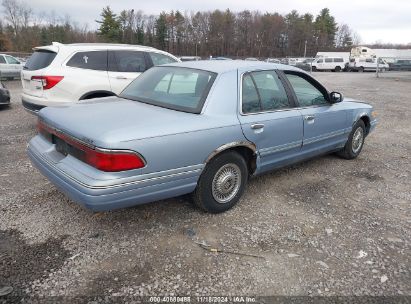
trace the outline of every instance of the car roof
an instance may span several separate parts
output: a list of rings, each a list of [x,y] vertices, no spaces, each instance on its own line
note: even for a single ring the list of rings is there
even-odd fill
[[[52,45],[34,47],[34,50],[50,50],[56,52],[60,49],[73,49],[86,50],[91,49],[89,50],[120,49],[147,50],[162,52],[164,51],[159,50],[152,47],[139,45],[124,44],[102,43],[80,43],[64,44],[56,42],[53,42]]]
[[[175,66],[189,68],[198,69],[218,73],[222,73],[239,70],[241,71],[254,70],[264,70],[268,69],[287,70],[296,70],[300,71],[300,69],[287,65],[280,64],[274,63],[270,63],[259,61],[247,61],[233,60],[227,61],[223,60],[219,61],[211,60],[202,60],[198,61],[192,61],[177,63],[167,64],[162,66]]]

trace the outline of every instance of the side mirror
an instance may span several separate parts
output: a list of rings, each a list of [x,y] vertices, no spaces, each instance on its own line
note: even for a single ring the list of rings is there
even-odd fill
[[[330,99],[331,103],[335,103],[342,102],[344,98],[342,93],[336,92],[331,92],[330,95]]]

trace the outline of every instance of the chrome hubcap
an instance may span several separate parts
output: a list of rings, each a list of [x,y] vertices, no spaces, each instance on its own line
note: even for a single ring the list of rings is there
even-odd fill
[[[364,130],[360,127],[355,130],[352,140],[352,149],[353,153],[357,153],[361,148],[363,144]]]
[[[240,168],[236,165],[232,163],[223,166],[218,170],[213,179],[212,184],[212,194],[214,199],[219,203],[226,203],[235,197],[238,192],[240,188],[241,182],[241,172]]]

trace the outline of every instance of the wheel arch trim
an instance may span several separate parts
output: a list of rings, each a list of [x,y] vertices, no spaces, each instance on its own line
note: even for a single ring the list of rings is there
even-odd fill
[[[206,164],[213,158],[217,155],[224,151],[232,148],[243,147],[250,149],[253,153],[254,155],[257,154],[257,149],[255,144],[251,142],[247,141],[234,141],[236,142],[231,142],[220,146],[217,148],[211,153],[210,153],[208,157],[206,158],[205,163]]]
[[[102,94],[100,93],[107,94],[109,96],[116,96],[116,94],[114,92],[106,90],[94,90],[96,91],[91,91],[84,94],[79,98],[79,100],[83,100],[87,99],[88,96],[95,94]]]

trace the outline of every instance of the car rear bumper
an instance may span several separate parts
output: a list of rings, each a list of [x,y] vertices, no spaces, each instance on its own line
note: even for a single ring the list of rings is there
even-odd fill
[[[52,102],[45,99],[41,97],[34,96],[23,93],[22,96],[22,103],[25,109],[29,112],[33,114],[37,114],[42,108],[49,107],[61,107],[71,105],[74,103],[72,102]]]
[[[135,179],[122,182],[117,179],[100,181],[102,180],[97,180],[87,183],[71,176],[55,163],[47,157],[47,153],[57,153],[49,149],[45,154],[42,148],[42,144],[39,140],[39,136],[37,136],[30,141],[28,148],[28,154],[32,162],[40,171],[47,178],[59,189],[74,201],[85,207],[94,211],[104,211],[128,207],[186,194],[192,192],[195,188],[203,167],[203,165],[200,165],[182,168],[175,172],[160,172],[153,174],[137,175]]]

